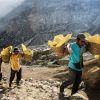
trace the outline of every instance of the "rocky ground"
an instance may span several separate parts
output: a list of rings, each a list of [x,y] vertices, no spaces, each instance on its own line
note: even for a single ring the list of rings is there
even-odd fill
[[[8,86],[10,74],[10,64],[6,63],[3,63],[2,66],[3,79],[2,80],[0,83],[0,100],[58,100],[59,88],[63,80],[67,79],[68,75],[68,70],[66,65],[68,64],[68,57],[62,58],[61,59],[55,58],[54,54],[50,54],[52,53],[47,49],[43,50],[37,50],[35,54],[34,55],[32,63],[29,63],[22,61],[22,77],[23,75],[20,85],[21,83],[20,87],[17,87],[15,83],[15,79],[12,85],[12,88],[9,88]],[[100,85],[99,87],[100,81],[100,60],[96,60],[93,56],[87,53],[87,54],[84,55],[84,61],[85,67],[83,73],[83,78],[84,82],[81,83],[79,91],[74,96],[70,96],[72,86],[69,86],[68,89],[65,89],[65,96],[63,100],[99,100],[100,96],[99,97],[100,89]],[[67,97],[68,95],[69,97],[69,98]]]
[[[60,82],[53,78],[53,75],[59,72],[59,71],[62,71],[66,69],[63,67],[62,66],[62,70],[59,69],[61,68],[56,69],[58,68],[49,68],[36,66],[32,67],[34,66],[29,67],[31,66],[22,66],[23,70],[23,79],[21,81],[21,85],[20,87],[16,87],[15,80],[14,82],[11,89],[8,88],[9,73],[10,68],[8,64],[3,64],[3,68],[2,71],[4,72],[3,75],[3,80],[1,81],[0,90],[0,100],[25,100],[23,99],[28,100],[57,100],[58,96],[59,89],[60,83]]]
[[[65,78],[66,77],[67,79],[68,71],[66,66],[59,66],[52,68],[54,67],[48,67],[44,66],[40,67],[39,65],[26,66],[22,66],[23,70],[23,77],[21,81],[21,86],[19,87],[16,86],[15,81],[13,83],[12,88],[9,89],[8,87],[8,83],[9,79],[10,68],[9,64],[4,64],[4,62],[2,66],[3,78],[1,82],[0,89],[0,100],[58,100],[59,87],[61,83]],[[99,96],[98,93],[94,94],[98,96],[97,98],[89,97],[88,96],[86,92],[85,93],[85,88],[81,88],[78,93],[73,96],[72,96],[69,98],[65,97],[64,100],[98,100]],[[71,85],[69,88],[65,90],[65,96],[70,96],[71,89]],[[64,78],[62,77],[63,75],[64,77]],[[100,92],[99,90],[98,92]]]

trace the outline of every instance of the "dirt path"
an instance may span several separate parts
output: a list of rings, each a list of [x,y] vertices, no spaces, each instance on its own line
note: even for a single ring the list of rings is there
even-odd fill
[[[41,67],[39,67],[34,65],[32,66],[22,66],[22,75],[23,79],[28,80],[26,79],[32,78],[36,80],[46,80],[50,79],[59,80],[53,77],[53,76],[60,73],[61,72],[63,72],[67,70],[67,67],[65,66],[63,66],[55,68]],[[2,67],[3,78],[4,77],[10,78],[9,77],[10,71],[10,64],[4,64],[3,62]]]
[[[21,92],[23,92],[23,96],[25,94],[28,95],[28,92],[27,91],[32,91],[32,92],[29,92],[29,93],[31,93],[31,96],[33,96],[32,94],[34,94],[37,93],[36,95],[34,95],[35,96],[35,98],[37,97],[37,99],[33,99],[33,100],[51,100],[51,96],[50,99],[41,99],[41,97],[43,94],[43,93],[45,98],[47,98],[47,96],[49,96],[49,94],[51,95],[52,94],[52,91],[51,91],[54,88],[55,91],[55,87],[54,86],[55,86],[55,82],[57,81],[58,82],[59,80],[64,80],[62,79],[62,76],[66,78],[67,77],[67,74],[64,74],[67,73],[68,71],[67,71],[67,67],[66,66],[56,67],[55,68],[48,68],[48,67],[39,67],[34,65],[33,66],[22,66],[22,68],[23,70],[22,70],[23,72],[22,73],[23,74],[22,76],[23,76],[23,79],[26,80],[22,85],[22,89],[19,90],[16,88],[9,92],[7,92],[6,93],[5,92],[2,94],[3,97],[3,94],[4,94],[4,97],[6,97],[7,99],[6,100],[8,100],[8,97],[12,95],[12,92],[14,92],[15,94],[19,94],[19,95],[18,95],[19,97],[18,98],[20,98],[21,97],[20,94]],[[5,87],[6,89],[8,89],[8,81],[9,81],[9,77],[10,77],[10,65],[9,64],[6,64],[4,63],[2,64],[2,73],[3,73],[3,78],[4,78],[4,80],[6,80],[6,81],[4,81],[4,84],[5,86],[2,86]],[[100,90],[98,89],[98,91],[96,90],[96,92],[93,92],[91,90],[87,91],[88,96],[89,96],[90,100],[100,100],[98,99],[100,96],[99,96],[99,92]],[[59,89],[59,86],[58,87],[56,87],[56,89],[57,91],[55,92],[55,96],[52,97],[57,97],[56,95],[57,95]],[[95,62],[94,64],[90,65],[88,64],[86,67],[88,67],[88,65],[90,66],[96,66]],[[31,84],[30,81],[26,81],[30,79],[32,79],[33,81]],[[53,83],[51,84],[51,83],[49,83],[50,81],[47,80],[53,80]],[[25,100],[27,99],[27,100],[32,100],[32,99],[27,99],[27,97],[25,97],[26,99]],[[45,90],[46,93],[44,94],[44,90]],[[40,92],[41,90],[43,90],[43,92]],[[9,99],[9,100],[14,100],[14,99]],[[58,78],[55,77],[54,76],[57,76]],[[38,93],[40,93],[39,95],[37,95]],[[19,100],[23,100],[23,98]],[[46,88],[43,90],[43,88]],[[46,92],[46,91],[49,91],[49,92]],[[44,95],[47,94],[47,96]],[[99,64],[97,64],[98,66]],[[61,75],[61,73],[63,74]],[[60,76],[59,78],[58,76]],[[5,82],[7,82],[6,84]],[[60,81],[59,83],[61,83]],[[57,82],[56,84],[58,84]],[[48,87],[50,88],[48,89]],[[66,93],[68,93],[67,91]],[[0,98],[2,98],[1,96]],[[15,99],[15,100],[17,100],[17,99]],[[54,100],[56,100],[55,98]],[[30,90],[33,89],[33,90]],[[31,97],[34,98],[34,97]],[[27,88],[27,87],[29,87]],[[43,87],[41,88],[41,87]],[[37,88],[39,88],[37,89]],[[49,92],[51,92],[49,93]],[[65,75],[65,76],[64,76]],[[61,78],[60,78],[61,77]],[[51,81],[52,82],[52,81]],[[25,84],[24,84],[25,83]],[[35,85],[35,86],[34,86]],[[99,86],[98,86],[99,87]],[[36,89],[35,89],[36,88]],[[49,90],[50,90],[50,91]],[[94,90],[93,91],[94,91]],[[24,91],[24,92],[23,91]],[[91,92],[92,92],[92,93]],[[40,96],[40,97],[39,96]],[[16,98],[16,97],[15,97]],[[40,98],[40,99],[39,99]],[[5,100],[5,99],[4,99]]]

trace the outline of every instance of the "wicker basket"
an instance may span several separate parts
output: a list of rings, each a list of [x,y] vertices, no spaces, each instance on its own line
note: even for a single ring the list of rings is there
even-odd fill
[[[64,46],[60,46],[62,47],[58,47],[52,48],[52,49],[58,58],[59,57],[63,57],[68,55],[68,51],[65,47],[64,49]]]
[[[100,44],[96,44],[96,43],[89,42],[89,52],[95,55],[100,55]]]

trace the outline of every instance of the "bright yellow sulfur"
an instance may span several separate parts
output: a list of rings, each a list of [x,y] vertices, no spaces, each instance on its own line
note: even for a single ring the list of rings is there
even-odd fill
[[[87,39],[88,36],[92,36],[87,32],[84,33],[84,34]]]
[[[10,53],[12,50],[12,46],[8,46],[10,47],[4,48],[1,52],[1,54],[3,62],[7,63],[8,61],[9,63],[10,57]]]
[[[32,61],[33,51],[25,46],[24,44],[21,44],[22,48],[24,54],[25,60],[30,61]]]
[[[54,37],[54,41],[58,43],[64,39],[64,37],[61,33],[60,35],[58,35]]]
[[[100,35],[97,34],[93,36],[89,36],[86,38],[88,42],[90,42],[100,44]]]
[[[66,56],[62,54],[65,52],[63,52],[64,50],[64,46],[63,45],[68,42],[69,39],[71,39],[72,34],[69,34],[64,37],[63,34],[62,34],[55,36],[53,41],[50,41],[49,39],[48,44],[50,46],[57,56],[61,57],[62,56]]]
[[[57,47],[61,47],[64,43],[68,42],[69,39],[71,39],[72,34],[69,34],[64,37],[62,34],[55,36],[53,41],[50,41],[49,39],[48,44],[51,48],[54,47],[54,48]]]
[[[96,55],[94,56],[96,59],[100,59],[100,55]]]
[[[56,46],[57,47],[61,47],[64,43],[68,42],[69,38],[70,40],[72,36],[72,34],[69,34],[64,37],[62,39]]]
[[[24,51],[28,50],[27,49],[25,45],[23,44],[21,44],[23,52]]]
[[[49,40],[48,43],[49,46],[52,47],[56,46],[57,44],[57,42],[53,41],[53,42]]]
[[[51,47],[56,47],[57,44],[64,39],[64,36],[62,34],[58,34],[60,35],[55,36],[53,41],[48,40],[50,41],[48,41],[48,45]]]
[[[1,55],[5,55],[10,54],[8,53],[12,50],[12,46],[10,46],[6,48],[3,48],[2,52],[1,50]]]

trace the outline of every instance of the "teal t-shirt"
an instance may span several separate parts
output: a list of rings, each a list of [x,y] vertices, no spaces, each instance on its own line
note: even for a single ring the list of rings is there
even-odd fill
[[[77,71],[82,71],[83,68],[79,69],[77,69],[73,63],[79,63],[82,55],[83,54],[83,50],[85,49],[80,48],[76,43],[76,42],[72,43],[71,42],[70,46],[72,50],[71,54],[70,52],[69,64],[68,62],[68,67]]]

